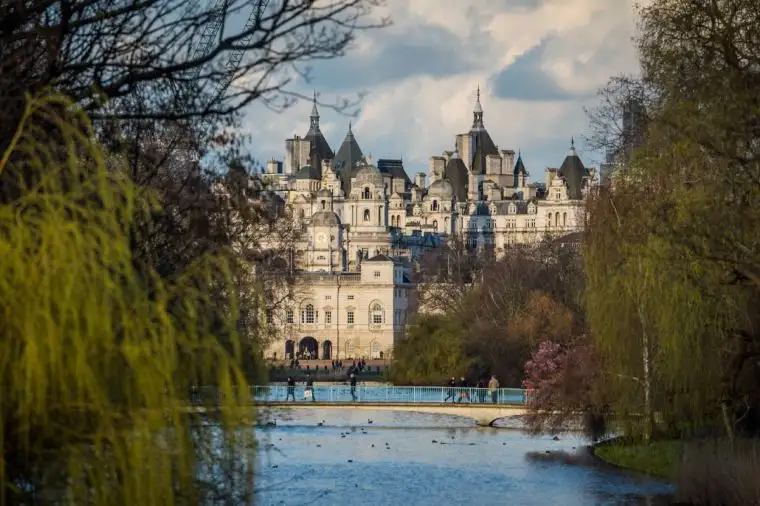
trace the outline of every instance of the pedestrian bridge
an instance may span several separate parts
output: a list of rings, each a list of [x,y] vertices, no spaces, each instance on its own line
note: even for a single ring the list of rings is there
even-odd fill
[[[493,390],[474,388],[380,386],[357,386],[353,388],[347,385],[315,386],[311,389],[301,385],[290,388],[284,385],[251,386],[250,398],[253,404],[260,406],[284,408],[312,408],[399,411],[450,415],[466,417],[475,420],[480,426],[490,426],[499,419],[525,415],[526,390],[504,388]],[[192,390],[193,404],[203,404],[210,401],[220,403],[224,401],[213,390],[202,388]]]

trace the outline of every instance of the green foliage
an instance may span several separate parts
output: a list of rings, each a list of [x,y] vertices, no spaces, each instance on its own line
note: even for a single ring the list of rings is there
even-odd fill
[[[394,347],[394,359],[391,371],[391,379],[394,383],[403,385],[426,384],[442,384],[452,376],[458,377],[467,373],[470,362],[464,357],[462,340],[463,328],[455,317],[435,315],[421,315],[412,325],[403,340]]]
[[[73,103],[57,96],[28,99],[25,112],[11,144],[0,160],[0,171],[19,182],[20,196],[14,203],[0,206],[0,297],[2,304],[0,362],[3,393],[0,403],[0,435],[3,451],[0,466],[0,500],[4,504],[35,500],[45,502],[112,505],[193,503],[201,499],[196,486],[199,450],[185,405],[191,383],[215,383],[226,395],[228,407],[220,411],[218,442],[244,445],[248,440],[234,431],[249,414],[235,407],[247,402],[247,385],[240,367],[240,346],[235,344],[235,300],[228,297],[229,317],[225,322],[210,316],[215,302],[209,298],[207,288],[230,279],[224,258],[206,258],[169,284],[135,272],[128,235],[136,214],[153,210],[119,168],[98,146],[88,120]],[[220,331],[229,337],[226,347],[216,337]],[[253,469],[250,458],[240,458],[249,472]],[[23,176],[32,173],[40,175],[31,181]]]
[[[594,454],[603,460],[613,465],[656,476],[671,479],[676,475],[681,462],[686,442],[676,440],[664,441],[659,441],[646,445],[632,441],[614,440],[594,446]]]

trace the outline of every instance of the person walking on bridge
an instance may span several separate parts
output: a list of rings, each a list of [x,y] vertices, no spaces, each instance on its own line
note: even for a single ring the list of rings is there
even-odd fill
[[[293,402],[295,402],[295,386],[296,384],[294,379],[291,375],[287,379],[287,392],[285,401],[292,397]]]
[[[350,393],[354,402],[358,401],[357,400],[356,391],[356,383],[357,385],[356,375],[352,372],[350,375]]]
[[[307,374],[306,380],[305,393],[305,398],[311,397],[312,402],[315,402],[314,388],[313,385],[314,383],[313,379],[310,374]]]
[[[455,389],[457,385],[456,379],[452,376],[448,383],[449,388],[447,392],[447,395],[443,402],[447,402],[450,398],[452,403],[456,402],[455,401]]]
[[[499,386],[499,382],[493,374],[488,384],[488,390],[491,396],[493,404],[496,404],[498,399],[497,400]]]

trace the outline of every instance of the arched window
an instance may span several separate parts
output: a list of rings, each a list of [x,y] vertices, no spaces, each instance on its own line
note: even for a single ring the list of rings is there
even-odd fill
[[[368,222],[370,221],[371,217],[370,211],[369,209],[365,209],[363,215],[363,221]]]
[[[433,224],[433,227],[437,232],[438,228],[438,221],[436,220],[434,220],[432,224]]]
[[[558,211],[556,214],[555,212],[555,220],[554,224],[556,226],[554,227],[559,226],[559,217],[560,215]]]
[[[326,201],[324,200],[321,201],[321,206],[322,210],[325,210],[326,208]]]
[[[437,200],[433,200],[432,203],[432,209],[433,211],[437,211],[438,209],[438,204]]]
[[[294,313],[292,309],[287,309],[286,312],[286,322],[289,323],[294,323]]]
[[[315,316],[314,307],[312,304],[308,304],[301,310],[301,323],[312,324],[315,322]]]
[[[382,324],[384,319],[384,313],[383,308],[381,304],[377,302],[371,304],[370,309],[370,316],[371,320],[370,321],[374,324]]]
[[[370,191],[369,187],[365,187],[363,193],[363,198],[366,199],[370,199]]]
[[[567,222],[567,214],[568,213],[564,212],[562,221],[563,227],[566,226]]]
[[[305,216],[305,213],[303,209],[300,209],[299,212],[299,216],[302,220]]]

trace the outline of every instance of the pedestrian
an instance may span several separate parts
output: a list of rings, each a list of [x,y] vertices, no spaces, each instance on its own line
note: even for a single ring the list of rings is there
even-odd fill
[[[310,374],[307,374],[306,379],[306,384],[304,394],[305,401],[310,397],[313,402],[315,402],[314,387],[313,388],[314,381]]]
[[[470,402],[467,382],[464,376],[462,376],[459,381],[460,393],[458,402],[462,403],[461,402],[466,399],[469,403]]]
[[[293,402],[295,402],[295,381],[293,377],[289,376],[287,379],[287,388],[286,401],[290,398],[292,397]]]
[[[352,399],[355,403],[357,401],[356,390],[356,385],[357,383],[356,376],[353,372],[350,375],[350,391],[352,398]]]
[[[478,401],[482,404],[485,402],[486,387],[486,383],[483,378],[480,378],[477,382],[476,384]]]
[[[491,397],[493,404],[497,404],[498,398],[498,391],[500,386],[499,382],[493,374],[488,384],[488,391]]]
[[[444,399],[444,403],[448,401],[449,397],[450,398],[452,403],[456,402],[455,401],[455,390],[457,382],[456,381],[455,377],[452,376],[448,383],[448,389],[446,398]]]

